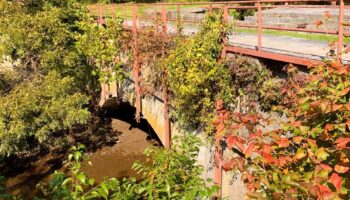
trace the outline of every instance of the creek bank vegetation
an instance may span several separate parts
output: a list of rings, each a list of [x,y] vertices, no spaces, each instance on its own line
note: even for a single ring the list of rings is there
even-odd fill
[[[221,58],[223,40],[231,29],[223,22],[222,13],[213,13],[207,16],[198,33],[192,36],[180,35],[170,36],[159,32],[150,27],[140,32],[138,39],[141,70],[140,78],[142,95],[146,96],[166,89],[170,98],[171,115],[174,120],[178,121],[185,132],[202,131],[215,146],[220,155],[214,163],[226,171],[239,170],[246,185],[247,197],[253,199],[348,199],[349,179],[348,175],[349,167],[349,98],[350,84],[348,67],[336,62],[328,62],[321,66],[314,66],[308,75],[302,75],[293,67],[288,67],[288,78],[284,80],[272,76],[272,72],[255,60],[240,56],[229,59]],[[109,133],[108,123],[90,123],[99,118],[96,110],[101,82],[108,83],[114,81],[121,83],[131,74],[130,64],[133,60],[132,39],[130,32],[123,29],[123,22],[119,17],[106,19],[106,26],[96,24],[85,7],[71,1],[34,1],[16,2],[0,0],[0,52],[2,61],[11,63],[10,67],[1,66],[0,77],[0,158],[3,162],[10,158],[19,159],[33,152],[50,151],[63,145],[66,149],[74,144],[66,162],[71,173],[54,172],[50,182],[39,184],[43,195],[40,199],[209,199],[218,191],[217,187],[200,178],[203,168],[195,163],[201,143],[196,136],[188,134],[175,139],[171,150],[152,148],[146,151],[150,165],[135,164],[133,168],[145,177],[139,183],[132,179],[119,180],[111,177],[97,185],[80,168],[85,157],[83,152],[90,149],[91,138]],[[286,115],[286,122],[277,121],[270,117],[271,112]],[[5,189],[0,183],[0,198],[15,199],[12,195],[4,195]],[[267,131],[266,127],[277,123],[277,128]],[[233,155],[227,157],[224,151],[233,151]],[[85,145],[78,145],[83,137]]]

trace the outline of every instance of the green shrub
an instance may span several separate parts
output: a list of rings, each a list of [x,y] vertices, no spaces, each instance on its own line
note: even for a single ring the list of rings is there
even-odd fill
[[[17,85],[9,94],[0,98],[0,155],[2,156],[21,153],[20,152],[38,143],[45,145],[49,142],[55,140],[54,135],[63,136],[74,126],[78,124],[84,124],[89,118],[90,114],[84,106],[88,103],[89,98],[83,94],[76,91],[76,86],[73,78],[67,77],[61,78],[57,72],[51,72],[45,77],[37,76],[31,81]]]

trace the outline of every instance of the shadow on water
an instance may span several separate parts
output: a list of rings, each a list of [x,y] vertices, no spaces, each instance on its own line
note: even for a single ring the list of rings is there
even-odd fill
[[[136,109],[128,104],[124,104],[118,108],[106,109],[100,117],[94,117],[91,121],[88,127],[77,129],[77,133],[75,133],[75,142],[85,144],[87,148],[87,154],[93,164],[92,168],[86,165],[81,169],[98,182],[106,178],[117,177],[115,178],[131,177],[142,178],[131,169],[132,166],[135,161],[146,162],[146,158],[143,153],[146,148],[153,146],[161,146],[161,142],[152,128],[145,119],[141,119],[141,123],[136,123],[134,118]],[[6,164],[2,163],[0,170],[1,174],[7,176],[6,188],[8,192],[16,195],[20,194],[25,199],[31,199],[38,194],[36,186],[39,182],[47,181],[49,176],[56,170],[63,171],[67,171],[66,167],[62,167],[62,162],[66,159],[69,148],[63,148],[59,150],[39,152],[34,154],[28,158],[13,158],[5,160]],[[86,136],[86,130],[90,132]],[[3,173],[7,170],[8,173]]]

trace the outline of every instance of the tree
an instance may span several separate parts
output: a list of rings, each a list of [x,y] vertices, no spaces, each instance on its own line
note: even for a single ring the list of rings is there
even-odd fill
[[[35,147],[36,142],[47,145],[53,142],[56,137],[64,135],[69,129],[78,124],[83,124],[88,121],[90,114],[88,110],[84,107],[88,102],[89,98],[83,94],[76,91],[73,78],[69,77],[61,78],[57,72],[50,72],[46,77],[35,77],[32,81],[17,85],[7,96],[0,97],[0,156],[15,154],[34,146]]]
[[[31,148],[52,145],[56,138],[64,138],[75,126],[86,124],[90,115],[88,109],[96,104],[100,89],[99,78],[110,77],[113,73],[119,80],[123,78],[123,70],[115,58],[119,53],[118,39],[122,25],[122,20],[118,19],[106,22],[113,28],[106,29],[102,26],[97,26],[84,6],[69,0],[31,1],[10,1],[0,0],[0,87],[1,91],[0,122],[1,126],[0,135],[0,157],[5,155],[9,156],[13,154],[19,155],[23,151]]]

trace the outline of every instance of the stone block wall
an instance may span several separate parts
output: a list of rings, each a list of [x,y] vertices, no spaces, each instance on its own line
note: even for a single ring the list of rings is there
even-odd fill
[[[328,31],[333,31],[338,30],[338,25],[339,9],[335,8],[277,8],[271,9],[263,10],[262,17],[263,15],[263,25],[266,26],[284,27],[291,28],[299,28],[316,29]],[[253,25],[257,25],[257,13],[253,16],[247,16],[244,21],[246,24]],[[350,10],[346,8],[344,17],[345,21],[350,21]],[[322,20],[323,24],[318,27],[317,26],[315,21]],[[330,14],[331,18],[327,19],[325,14],[326,12]],[[350,27],[345,27],[345,30],[350,31]]]

